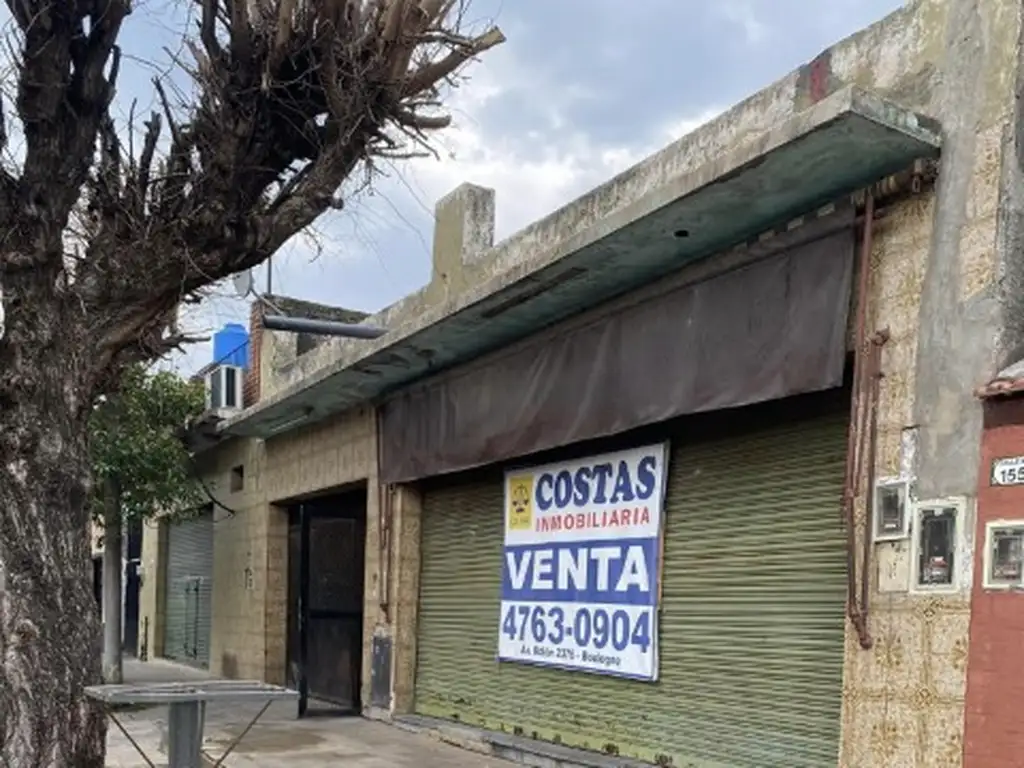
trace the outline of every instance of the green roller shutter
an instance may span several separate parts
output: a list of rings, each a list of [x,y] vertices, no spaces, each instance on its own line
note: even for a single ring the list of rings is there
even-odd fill
[[[667,765],[694,768],[820,768],[837,764],[844,646],[845,539],[839,511],[844,467],[846,418],[841,416],[800,420],[735,436],[692,443],[674,437],[668,491],[660,650],[660,680],[656,684],[496,662],[503,522],[502,484],[496,477],[428,489],[424,497],[416,709],[421,714]]]
[[[167,658],[204,667],[209,667],[212,618],[213,531],[213,513],[207,512],[191,520],[168,524],[168,536],[165,597],[166,603],[164,654]]]

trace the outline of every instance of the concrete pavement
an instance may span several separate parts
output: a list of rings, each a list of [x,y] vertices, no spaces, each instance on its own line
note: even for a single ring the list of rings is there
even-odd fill
[[[450,746],[428,736],[385,724],[352,717],[346,718],[309,717],[298,721],[294,702],[274,703],[225,762],[226,768],[297,768],[339,764],[351,768],[509,768],[513,763]],[[239,704],[210,704],[207,709],[205,751],[215,761],[260,707],[247,702]],[[117,717],[155,764],[166,764],[166,707],[154,707],[118,713]],[[186,682],[208,679],[205,672],[162,661],[140,662],[132,660],[125,663],[125,682]],[[107,768],[144,768],[146,764],[123,734],[111,723],[108,734]]]

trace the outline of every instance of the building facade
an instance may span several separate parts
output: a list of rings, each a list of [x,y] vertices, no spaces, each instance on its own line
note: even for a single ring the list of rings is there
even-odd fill
[[[536,752],[579,763],[598,753],[663,765],[784,766],[977,766],[1013,764],[1024,745],[1005,706],[1015,695],[1013,485],[993,487],[989,463],[1023,453],[1011,415],[993,423],[976,390],[1015,358],[1022,337],[1021,174],[1017,106],[1021,24],[1019,3],[918,0],[866,29],[607,183],[501,243],[493,243],[494,194],[465,184],[437,204],[432,282],[365,322],[389,329],[375,341],[332,339],[301,351],[293,336],[253,326],[250,406],[210,427],[201,459],[212,493],[210,669],[216,674],[298,683],[313,702],[351,703],[370,716],[400,718],[505,755]],[[142,617],[156,653],[167,607],[168,530],[158,526],[145,538]]]

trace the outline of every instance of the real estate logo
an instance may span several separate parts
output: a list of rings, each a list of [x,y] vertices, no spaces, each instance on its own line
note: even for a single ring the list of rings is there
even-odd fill
[[[528,530],[532,529],[532,520],[533,474],[509,477],[508,481],[509,485],[508,529],[513,531]]]

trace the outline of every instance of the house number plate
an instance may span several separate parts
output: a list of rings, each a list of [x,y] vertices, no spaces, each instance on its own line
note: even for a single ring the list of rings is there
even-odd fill
[[[993,461],[991,473],[991,486],[1007,486],[1024,485],[1024,456],[1016,456],[997,459]]]

